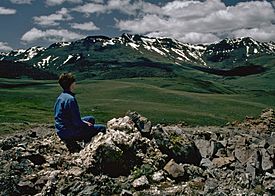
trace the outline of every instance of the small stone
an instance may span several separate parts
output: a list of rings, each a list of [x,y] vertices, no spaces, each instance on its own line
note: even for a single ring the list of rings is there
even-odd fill
[[[222,149],[219,149],[215,155],[215,156],[220,157],[226,157],[227,155],[227,153],[225,149],[224,148],[220,148]]]
[[[275,181],[275,174],[272,174],[268,172],[266,172],[265,177],[265,179],[274,179]]]
[[[182,165],[177,164],[172,158],[166,165],[165,164],[164,170],[168,172],[168,174],[169,174],[175,178],[181,177],[185,175],[185,171]]]
[[[275,152],[275,145],[270,145],[267,149],[267,151],[271,156],[273,159]]]
[[[96,192],[96,191],[97,186],[96,185],[93,185],[89,186],[85,186],[81,192],[80,191],[78,195],[97,195]]]
[[[266,171],[273,168],[273,160],[271,160],[271,158],[268,152],[264,149],[261,150],[262,158],[262,162],[261,166],[262,164],[262,168],[265,172]]]
[[[132,196],[133,195],[131,191],[123,189],[121,193],[120,192],[120,196]]]
[[[36,181],[34,185],[35,185],[35,187],[39,190],[41,190],[43,186],[47,183],[48,179],[48,177],[47,176],[43,176],[41,177]]]
[[[185,172],[186,170],[186,174],[187,174],[189,179],[193,179],[198,177],[202,177],[204,172],[204,170],[199,167],[194,165],[185,164],[183,165]]]
[[[152,175],[152,180],[156,182],[159,182],[165,179],[164,174],[165,173],[161,170],[156,172]]]
[[[213,168],[214,166],[214,165],[209,158],[203,158],[200,163],[200,166],[208,168]]]
[[[236,158],[237,159],[244,165],[251,156],[253,153],[254,152],[250,149],[245,148],[247,147],[236,147],[234,153],[234,155]]]
[[[197,148],[198,148],[200,153],[202,157],[203,158],[207,158],[209,157],[211,152],[210,153],[211,149],[211,144],[208,140],[198,139],[199,140],[195,140],[195,144]]]
[[[81,176],[81,175],[83,172],[81,168],[79,167],[75,167],[77,166],[73,167],[68,171],[69,176],[70,175],[77,176],[75,177]]]
[[[219,185],[219,183],[216,179],[210,178],[206,180],[204,188],[204,194],[206,195],[212,193],[213,193],[213,192]]]
[[[149,182],[146,176],[144,176],[146,175],[142,176],[139,178],[133,181],[132,186],[136,189],[140,189],[138,190],[145,188],[149,185]]]
[[[217,167],[222,167],[228,165],[234,161],[236,159],[233,157],[221,157],[217,158],[214,158],[212,161],[213,164]]]

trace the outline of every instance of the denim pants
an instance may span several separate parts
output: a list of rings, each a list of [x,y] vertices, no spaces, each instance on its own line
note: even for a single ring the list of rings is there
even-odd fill
[[[84,121],[85,121],[89,122],[93,124],[93,126],[88,127],[84,129],[79,130],[79,138],[76,139],[80,140],[84,140],[84,142],[86,142],[90,141],[92,137],[96,135],[100,132],[105,133],[106,131],[106,127],[103,125],[99,124],[95,124],[95,118],[92,116],[86,116],[82,118],[80,118]]]
[[[86,117],[80,118],[84,121],[85,121],[89,122],[93,124],[93,126],[87,126],[84,128],[80,128],[76,130],[68,130],[67,132],[67,136],[65,137],[61,137],[62,140],[66,143],[70,143],[76,141],[83,141],[86,143],[90,141],[92,137],[96,135],[100,132],[106,133],[106,128],[104,125],[96,124],[95,123],[95,118],[92,116],[84,116]]]

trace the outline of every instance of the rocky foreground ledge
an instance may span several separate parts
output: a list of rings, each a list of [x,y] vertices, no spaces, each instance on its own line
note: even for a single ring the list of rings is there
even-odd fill
[[[223,127],[190,127],[181,125],[167,126],[162,125],[152,126],[149,120],[134,112],[128,113],[125,117],[111,120],[107,123],[108,130],[106,134],[100,134],[93,138],[92,142],[88,144],[81,144],[83,148],[79,153],[70,153],[64,144],[59,140],[51,126],[43,126],[15,135],[0,139],[0,189],[1,195],[146,195],[275,195],[275,114],[272,108],[264,111],[258,119],[248,118],[242,123],[235,122]]]

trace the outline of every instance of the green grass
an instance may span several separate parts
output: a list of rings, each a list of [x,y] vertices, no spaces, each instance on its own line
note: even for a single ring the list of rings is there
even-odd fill
[[[77,83],[76,93],[82,116],[87,115],[94,115],[99,123],[105,123],[112,118],[124,116],[127,111],[136,111],[150,119],[154,124],[161,123],[171,123],[186,122],[191,125],[223,125],[230,121],[241,120],[247,115],[252,116],[258,116],[262,109],[275,106],[275,96],[272,89],[263,93],[259,93],[259,91],[243,90],[246,86],[241,87],[241,82],[237,83],[237,79],[225,80],[221,79],[213,81],[194,79],[189,79],[185,77],[177,78],[140,78],[113,80],[84,80]],[[0,108],[0,123],[53,123],[53,107],[56,98],[59,94],[61,90],[55,81],[12,80],[8,79],[0,79],[0,91],[1,95]],[[237,87],[237,91],[227,83],[234,83]],[[3,84],[13,85],[7,87]]]

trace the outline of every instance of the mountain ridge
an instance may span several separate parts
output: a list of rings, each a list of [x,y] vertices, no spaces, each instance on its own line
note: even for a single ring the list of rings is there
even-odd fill
[[[217,43],[206,45],[201,44],[195,45],[181,42],[171,38],[161,38],[149,37],[141,35],[122,34],[121,36],[112,38],[104,36],[91,36],[72,42],[58,42],[51,44],[48,48],[38,47],[32,47],[26,50],[17,50],[6,53],[0,53],[0,61],[23,62],[28,65],[39,69],[58,73],[63,71],[84,72],[89,72],[93,70],[92,76],[99,75],[104,72],[111,72],[115,69],[132,69],[134,67],[140,71],[145,67],[150,69],[154,68],[151,75],[156,75],[157,69],[162,70],[166,66],[170,69],[175,70],[184,67],[203,67],[200,71],[211,69],[217,69],[228,70],[250,65],[252,59],[264,56],[273,56],[275,53],[275,43],[271,42],[260,42],[248,37],[232,39],[227,38]],[[147,66],[152,64],[154,66]]]

